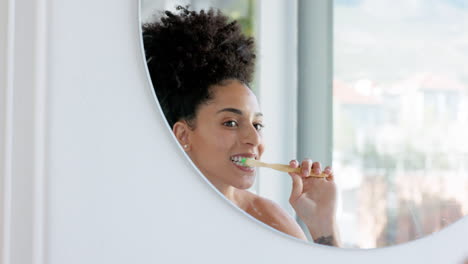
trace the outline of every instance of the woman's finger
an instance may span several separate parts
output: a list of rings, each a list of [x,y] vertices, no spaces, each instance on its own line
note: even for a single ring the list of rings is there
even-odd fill
[[[305,177],[309,176],[311,174],[312,160],[310,159],[304,159],[301,164],[302,172],[302,176]]]
[[[314,162],[312,165],[312,170],[313,174],[318,175],[321,173],[321,166],[320,162]]]
[[[333,181],[334,179],[334,175],[331,167],[327,166],[324,171],[325,175],[326,174],[330,176],[326,177],[326,180],[329,181]]]
[[[291,160],[289,164],[291,166],[289,167],[295,168],[299,167],[297,166],[299,165],[297,160]]]
[[[290,167],[293,168],[298,168],[299,166],[299,164],[297,160],[291,160],[289,164]],[[294,174],[296,174],[301,175],[302,173],[303,172],[298,173],[300,172],[294,172]],[[288,173],[291,175],[292,173],[293,172]]]

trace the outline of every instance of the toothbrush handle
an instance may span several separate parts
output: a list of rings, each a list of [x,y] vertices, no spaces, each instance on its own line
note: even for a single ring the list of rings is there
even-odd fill
[[[302,173],[302,171],[300,167],[298,168],[292,168],[287,165],[281,164],[271,164],[263,163],[262,165],[265,167],[271,168],[277,170],[285,172],[292,172],[300,174]],[[319,175],[311,173],[308,177],[325,178],[329,176],[329,175],[324,173],[318,174]]]
[[[273,164],[267,163],[252,159],[247,159],[245,162],[247,165],[255,167],[265,167],[285,172],[291,172],[301,174],[301,168],[292,168],[287,165],[281,164]],[[311,174],[307,177],[326,178],[330,175],[323,173],[322,173],[318,175],[314,174],[311,171]]]

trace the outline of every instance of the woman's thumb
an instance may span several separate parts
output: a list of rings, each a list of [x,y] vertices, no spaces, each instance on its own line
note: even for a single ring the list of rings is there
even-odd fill
[[[292,203],[302,194],[303,186],[303,184],[301,176],[296,173],[287,173],[291,176],[292,180],[292,189],[290,197],[289,202]],[[290,162],[290,166],[297,169],[298,165],[297,161],[294,160]]]

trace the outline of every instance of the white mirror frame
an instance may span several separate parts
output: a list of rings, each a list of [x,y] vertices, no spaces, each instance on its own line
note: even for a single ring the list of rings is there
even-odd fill
[[[156,102],[147,77],[140,43],[137,1],[120,0],[82,1],[46,0],[8,0],[0,2],[0,148],[1,189],[0,204],[1,263],[69,264],[78,263],[220,263],[289,263],[300,262],[333,263],[459,263],[468,256],[468,221],[467,217],[434,234],[412,242],[383,249],[363,250],[338,249],[304,243],[265,226],[238,210],[208,184],[177,145]]]

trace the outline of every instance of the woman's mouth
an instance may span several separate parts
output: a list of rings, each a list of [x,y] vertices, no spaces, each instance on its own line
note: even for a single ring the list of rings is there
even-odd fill
[[[256,168],[248,166],[244,164],[243,164],[242,160],[246,158],[252,158],[254,157],[244,156],[233,156],[230,158],[232,163],[239,169],[245,172],[254,172]]]

